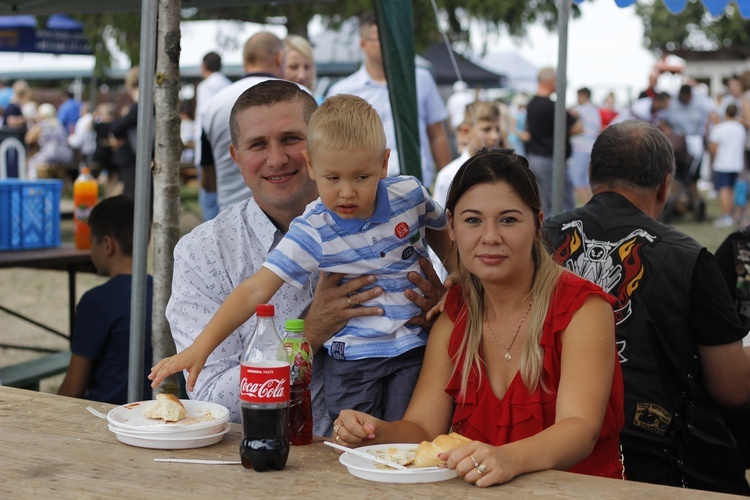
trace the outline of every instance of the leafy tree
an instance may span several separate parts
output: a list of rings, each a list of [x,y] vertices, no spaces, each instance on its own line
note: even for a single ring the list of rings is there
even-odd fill
[[[551,30],[555,28],[557,20],[557,1],[551,0],[436,0],[440,13],[441,21],[448,31],[451,41],[468,43],[470,28],[479,28],[488,33],[500,33],[503,29],[511,36],[521,38],[526,35],[526,27],[538,21]],[[337,0],[333,1],[322,1],[282,3],[273,5],[253,4],[243,7],[204,9],[187,8],[182,11],[183,19],[190,20],[223,19],[284,24],[290,33],[306,36],[308,23],[316,15],[320,15],[327,27],[336,28],[347,19],[373,9],[373,0]],[[95,69],[97,76],[105,75],[111,64],[111,51],[107,40],[119,47],[136,65],[138,60],[140,17],[136,14],[113,14],[102,13],[80,15],[76,17],[84,23],[98,60]],[[413,0],[415,40],[417,52],[440,39],[431,0]],[[573,16],[581,15],[578,7],[573,5]]]
[[[676,15],[669,12],[661,1],[650,3],[637,3],[636,13],[644,20],[644,35],[643,44],[646,48],[656,52],[667,52],[680,49],[699,50],[713,50],[723,47],[750,46],[750,20],[743,20],[735,5],[730,4],[725,13],[717,17],[712,17],[699,0],[690,0],[682,13]]]

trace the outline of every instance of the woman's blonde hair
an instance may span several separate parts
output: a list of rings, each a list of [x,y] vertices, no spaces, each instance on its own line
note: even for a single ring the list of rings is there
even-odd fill
[[[299,35],[289,34],[283,41],[284,49],[287,54],[292,51],[297,52],[307,59],[311,62],[311,81],[310,90],[313,91],[315,87],[317,76],[313,47],[307,39]]]
[[[525,386],[533,393],[539,385],[547,392],[543,379],[543,366],[544,350],[540,343],[543,327],[556,285],[562,271],[561,267],[555,263],[544,245],[540,220],[541,204],[535,177],[529,168],[527,160],[509,150],[483,150],[473,156],[460,168],[451,184],[445,207],[453,214],[458,202],[467,191],[476,185],[503,182],[508,183],[532,210],[536,227],[536,234],[532,249],[532,259],[534,267],[534,275],[529,300],[533,300],[529,313],[529,324],[520,359],[520,373]],[[485,290],[480,280],[465,269],[458,255],[458,267],[461,272],[463,298],[467,307],[461,313],[466,315],[466,330],[454,360],[454,366],[458,365],[457,360],[463,358],[463,367],[461,377],[461,394],[465,396],[469,375],[475,369],[481,379],[483,375],[483,363],[479,355],[483,334],[483,324],[486,313]]]

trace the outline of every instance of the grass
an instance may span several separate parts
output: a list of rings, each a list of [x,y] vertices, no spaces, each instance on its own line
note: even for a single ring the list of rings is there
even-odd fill
[[[736,228],[717,228],[713,227],[712,221],[719,217],[720,212],[717,199],[709,199],[704,193],[704,198],[707,203],[707,219],[702,222],[697,222],[690,214],[680,219],[676,219],[672,224],[675,228],[687,234],[695,239],[713,253],[730,233],[736,230]]]

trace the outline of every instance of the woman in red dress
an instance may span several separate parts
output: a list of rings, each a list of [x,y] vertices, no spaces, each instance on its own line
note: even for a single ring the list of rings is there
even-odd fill
[[[615,348],[615,323],[611,304],[613,299],[597,286],[564,270],[552,261],[542,242],[542,214],[536,181],[525,159],[507,151],[484,151],[473,156],[461,167],[451,186],[446,206],[449,213],[449,232],[458,250],[461,285],[450,289],[443,312],[431,329],[420,378],[403,421],[385,422],[359,412],[344,410],[334,424],[336,442],[351,446],[431,440],[452,428],[474,441],[439,456],[466,481],[482,487],[502,483],[526,472],[557,469],[620,479],[624,477],[619,451],[619,433],[623,423],[623,395],[622,378]]]

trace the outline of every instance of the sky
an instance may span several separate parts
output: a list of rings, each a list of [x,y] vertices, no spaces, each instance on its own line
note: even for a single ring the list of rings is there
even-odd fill
[[[628,96],[634,97],[647,86],[648,76],[656,58],[642,46],[643,26],[641,19],[636,15],[634,5],[624,8],[617,7],[614,0],[584,1],[580,6],[582,15],[576,19],[571,19],[568,30],[568,103],[573,101],[576,89],[586,85],[592,90],[594,102],[598,104],[610,89],[616,93],[618,104],[626,104]],[[525,39],[518,43],[506,35],[489,44],[493,51],[517,51],[526,59],[537,67],[550,66],[557,67],[558,55],[558,37],[556,32],[550,33],[542,26],[531,26]]]

